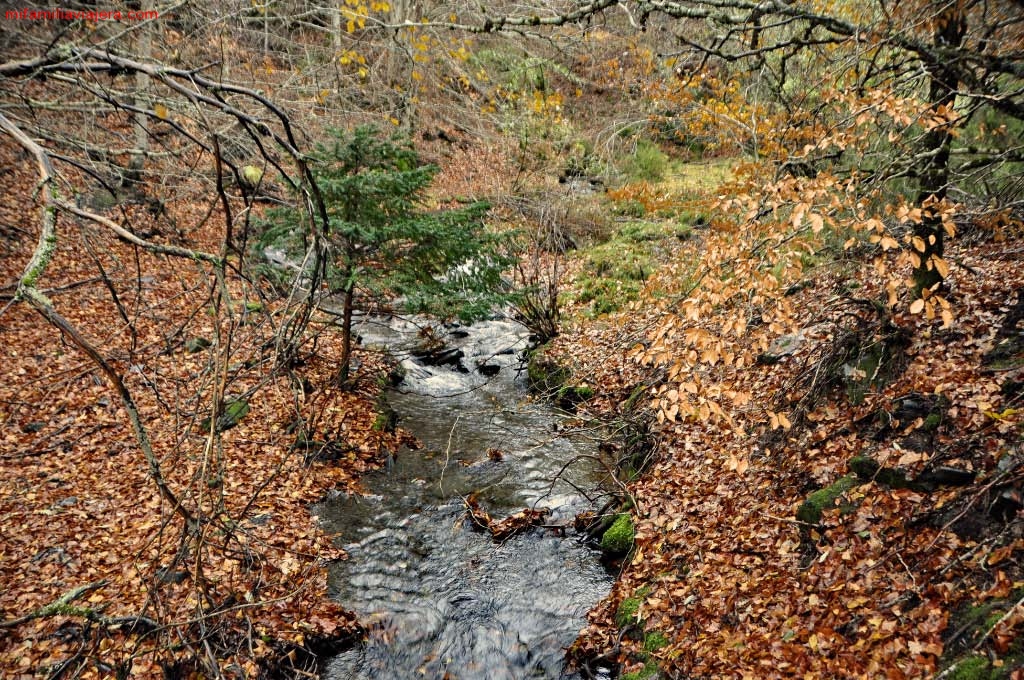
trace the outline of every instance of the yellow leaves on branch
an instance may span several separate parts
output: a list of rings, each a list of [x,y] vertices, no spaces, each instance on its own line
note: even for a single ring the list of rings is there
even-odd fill
[[[346,31],[351,34],[359,30],[365,29],[367,20],[371,13],[384,13],[389,12],[391,8],[389,3],[381,0],[374,0],[368,4],[361,0],[345,0],[341,9],[342,15],[346,22]]]
[[[811,205],[801,201],[794,209],[792,215],[792,224],[795,229],[800,229],[804,221],[805,216],[810,225],[813,233],[817,234],[823,230],[825,223],[825,219],[820,213],[811,211]]]

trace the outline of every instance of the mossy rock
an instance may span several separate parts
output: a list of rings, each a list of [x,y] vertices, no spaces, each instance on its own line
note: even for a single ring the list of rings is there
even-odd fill
[[[571,372],[568,368],[561,365],[546,355],[543,346],[531,352],[527,366],[527,376],[530,389],[535,392],[551,395],[555,395],[571,377]]]
[[[593,388],[587,385],[580,385],[576,386],[564,385],[556,392],[556,402],[558,406],[566,410],[572,411],[580,404],[594,397],[595,392]]]
[[[377,399],[377,414],[371,428],[378,431],[393,433],[397,427],[398,419],[398,414],[384,396]]]
[[[627,513],[620,513],[612,524],[602,535],[600,546],[606,552],[619,555],[625,554],[632,548],[635,535],[635,531],[631,516]]]
[[[633,672],[620,676],[620,680],[650,680],[658,675],[658,670],[656,665],[652,662],[646,662],[644,666],[641,670]]]
[[[185,344],[185,351],[190,354],[197,353],[211,346],[211,341],[203,337],[194,337],[187,340]]]
[[[867,456],[858,456],[851,459],[848,464],[850,471],[862,482],[874,481],[886,487],[897,489],[908,488],[910,484],[905,471],[897,468],[883,467],[875,460]]]
[[[797,511],[796,518],[807,524],[816,524],[820,522],[823,511],[835,506],[835,502],[847,492],[860,484],[857,474],[849,474],[838,479],[831,485],[813,493],[807,498]]]
[[[249,403],[245,399],[228,400],[224,404],[223,411],[216,421],[216,431],[221,432],[235,427],[248,413],[250,409]],[[211,420],[208,416],[200,424],[201,429],[205,431],[209,431],[211,426]]]
[[[637,409],[641,399],[647,392],[648,386],[642,383],[634,387],[629,396],[621,405],[621,412],[625,414],[630,414]]]

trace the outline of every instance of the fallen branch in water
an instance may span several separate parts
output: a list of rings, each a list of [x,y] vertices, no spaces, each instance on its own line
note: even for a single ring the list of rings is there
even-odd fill
[[[468,516],[476,527],[489,532],[494,540],[503,541],[534,526],[542,526],[549,512],[547,508],[537,509],[524,509],[500,521],[493,519],[481,506],[474,493],[463,499],[466,507]]]

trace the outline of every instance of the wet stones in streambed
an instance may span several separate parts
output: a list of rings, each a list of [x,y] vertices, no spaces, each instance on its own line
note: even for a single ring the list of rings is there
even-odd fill
[[[439,349],[416,350],[411,353],[421,364],[428,366],[451,366],[461,372],[467,372],[467,368],[461,363],[466,354],[460,348],[443,348]]]
[[[486,377],[492,377],[498,374],[501,369],[501,365],[482,363],[477,366],[477,372]]]

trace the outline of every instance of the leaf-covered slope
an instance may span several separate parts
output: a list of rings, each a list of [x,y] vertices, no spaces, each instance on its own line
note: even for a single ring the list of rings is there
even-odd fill
[[[593,614],[574,651],[583,656],[612,653],[628,672],[647,673],[656,665],[670,677],[927,677],[976,648],[990,652],[999,673],[1021,664],[1019,644],[1022,574],[1020,355],[998,366],[991,362],[1023,281],[1017,244],[955,245],[950,258],[962,264],[952,272],[948,295],[957,313],[952,327],[888,308],[874,268],[840,258],[806,272],[783,236],[737,228],[721,213],[697,238],[680,244],[631,309],[586,323],[556,341],[556,350],[598,389],[604,410],[617,409],[640,381],[648,385],[658,438],[656,463],[629,488],[637,504],[635,548],[613,593]],[[962,613],[973,601],[1007,616],[991,630],[958,631]],[[639,600],[622,633],[621,603]],[[810,498],[818,503],[818,514],[797,512]],[[857,456],[875,461],[865,468],[850,462]],[[652,635],[664,635],[665,645],[650,645]]]

